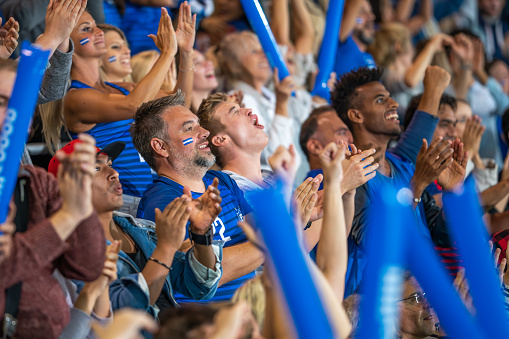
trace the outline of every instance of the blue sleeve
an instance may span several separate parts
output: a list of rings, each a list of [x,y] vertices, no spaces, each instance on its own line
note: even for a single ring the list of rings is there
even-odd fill
[[[149,295],[146,294],[138,283],[138,274],[131,274],[126,276],[121,277],[110,284],[109,289],[110,299],[113,310],[116,310],[125,307],[129,307],[149,311],[151,310]]]
[[[439,21],[444,18],[458,11],[462,5],[464,1],[465,0],[434,0],[434,16],[437,21]]]
[[[238,186],[236,182],[228,175],[224,173],[216,171],[209,171],[209,173],[217,177],[220,181],[220,182],[226,186],[235,194],[243,215],[246,215],[252,212],[253,210],[249,203],[247,201],[242,190]]]
[[[212,298],[215,294],[218,288],[219,280],[209,288],[200,283],[193,272],[189,262],[189,251],[185,253],[177,251],[174,257],[172,265],[172,269],[170,272],[170,279],[172,287],[174,290],[187,297],[197,300],[207,300]],[[221,250],[219,259],[222,260],[222,250]],[[221,267],[221,273],[222,271],[222,265]]]
[[[426,139],[429,145],[438,121],[437,117],[422,111],[417,110],[408,127],[402,135],[397,145],[391,152],[396,154],[415,165],[417,156],[422,145],[422,139]]]
[[[503,90],[501,86],[498,82],[498,81],[491,77],[489,77],[488,82],[487,80],[486,86],[494,98],[496,102],[497,106],[497,115],[502,116],[509,105],[509,97]]]
[[[115,310],[126,307],[144,310],[151,314],[152,316],[156,317],[157,313],[154,308],[150,303],[149,295],[143,290],[138,281],[138,273],[135,273],[119,276],[117,280],[113,281],[109,286],[109,293],[112,309]],[[85,284],[81,281],[73,280],[77,287],[78,294],[82,289]],[[119,272],[122,272],[121,266],[122,266],[121,260],[118,260],[117,265],[119,268]]]
[[[155,208],[159,208],[162,212],[166,206],[176,198],[181,196],[184,192],[177,192],[173,189],[169,189],[161,185],[161,189],[157,193],[153,195],[148,199],[145,200],[140,203],[137,214],[137,218],[149,220],[155,222]]]

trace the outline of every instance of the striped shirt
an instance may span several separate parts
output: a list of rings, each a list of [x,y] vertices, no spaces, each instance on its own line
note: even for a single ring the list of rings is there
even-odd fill
[[[125,149],[113,163],[113,167],[119,174],[119,179],[125,194],[138,197],[142,196],[147,186],[151,184],[155,176],[148,165],[134,147],[129,131],[130,126],[135,120],[131,119],[106,123],[98,123],[91,129],[85,132],[95,138],[97,146],[101,149],[110,143],[116,141],[123,141],[126,145]],[[73,80],[70,88],[75,88],[79,89],[91,87],[79,81]],[[110,83],[106,84],[121,91],[125,96],[130,92],[114,84]],[[77,134],[71,133],[73,139],[77,139]]]
[[[208,171],[203,179],[206,188],[211,184],[216,176],[219,180],[219,188],[222,201],[221,205],[222,211],[213,223],[214,240],[224,241],[224,248],[246,242],[246,237],[242,231],[237,225],[238,222],[243,220],[245,215],[251,212],[251,208],[245,199],[244,195],[235,182],[226,174],[216,171]],[[137,217],[149,220],[155,221],[155,208],[159,208],[162,211],[172,200],[183,195],[183,186],[166,177],[160,176],[146,190],[139,204]],[[244,276],[219,287],[214,297],[204,302],[219,301],[225,301],[230,299],[238,288],[246,281],[254,276],[254,271]],[[179,302],[197,302],[194,300],[186,297],[178,293],[175,293],[175,299]],[[200,197],[202,193],[191,192],[194,199]]]

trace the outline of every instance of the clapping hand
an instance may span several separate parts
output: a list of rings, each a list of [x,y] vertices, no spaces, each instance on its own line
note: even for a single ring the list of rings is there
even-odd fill
[[[308,178],[296,189],[292,195],[292,206],[294,210],[298,211],[301,218],[302,225],[305,225],[309,222],[316,204],[318,200],[318,190],[323,179],[323,175],[319,174],[314,178]],[[323,214],[323,210],[321,213]]]
[[[481,141],[485,128],[481,123],[481,118],[478,116],[475,116],[468,118],[466,123],[464,132],[462,138],[461,138],[464,145],[463,147],[465,151],[467,151],[470,158],[474,156],[478,155]]]
[[[19,33],[19,23],[15,19],[11,17],[0,29],[0,60],[7,60],[14,51],[18,45]],[[0,24],[2,23],[2,19],[0,17]]]
[[[200,197],[196,199],[192,199],[191,191],[188,187],[184,187],[184,193],[190,200],[191,209],[189,219],[191,228],[194,233],[202,235],[206,233],[221,211],[221,205],[222,199],[218,188],[219,182],[218,178],[214,178],[214,181]]]
[[[184,196],[175,199],[165,207],[165,208],[162,212],[156,207],[155,212],[156,233],[158,240],[158,244],[162,246],[167,246],[176,252],[180,248],[184,240],[186,232],[186,226],[191,212],[191,208],[189,205],[191,199],[185,195]]]
[[[442,172],[453,163],[452,155],[454,151],[451,147],[452,141],[443,141],[443,137],[438,137],[432,141],[428,148],[427,139],[423,139],[423,143],[417,157],[414,175],[411,180],[414,192],[414,197],[419,198],[426,187],[437,179]]]
[[[466,172],[467,161],[468,157],[468,152],[464,152],[463,147],[463,143],[458,139],[456,139],[451,146],[454,151],[451,165],[447,167],[442,171],[438,177],[438,184],[446,191],[451,191],[456,189],[463,184]]]

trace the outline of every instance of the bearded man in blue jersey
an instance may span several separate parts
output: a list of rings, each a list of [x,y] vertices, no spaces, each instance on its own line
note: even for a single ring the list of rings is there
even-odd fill
[[[406,186],[412,190],[416,217],[420,235],[432,239],[437,246],[450,247],[450,239],[440,208],[436,206],[435,201],[425,190],[428,184],[437,180],[444,190],[451,190],[462,184],[465,175],[466,159],[463,164],[463,145],[458,141],[437,139],[431,142],[432,136],[438,121],[437,114],[441,97],[450,82],[450,75],[442,68],[435,66],[429,66],[426,71],[424,82],[425,91],[412,121],[394,148],[388,149],[389,141],[400,135],[401,129],[397,111],[398,106],[380,81],[382,72],[376,69],[361,68],[343,75],[337,83],[332,96],[333,105],[339,117],[349,128],[352,133],[355,145],[362,150],[376,148],[375,160],[379,165],[376,176],[365,184],[356,189],[355,214],[349,240],[349,265],[347,273],[346,296],[353,293],[361,282],[367,259],[365,253],[366,238],[370,236],[367,208],[373,203],[374,193],[383,182],[398,187]]]
[[[181,93],[144,103],[136,112],[134,125],[130,128],[133,144],[146,161],[158,175],[153,184],[148,186],[140,202],[137,217],[154,221],[154,208],[164,208],[168,203],[184,194],[191,196],[196,204],[201,204],[202,196],[213,182],[217,182],[222,200],[220,213],[216,219],[210,220],[210,216],[205,213],[191,213],[189,220],[194,229],[207,228],[206,234],[197,234],[191,231],[187,235],[193,243],[221,242],[224,246],[222,262],[223,266],[223,274],[213,301],[229,300],[244,281],[254,276],[254,270],[264,262],[263,255],[251,244],[237,224],[251,211],[243,193],[228,175],[220,172],[207,170],[215,163],[215,158],[208,145],[207,139],[209,132],[200,126],[198,117],[184,106],[184,98]],[[176,299],[181,302],[194,301],[177,294]]]

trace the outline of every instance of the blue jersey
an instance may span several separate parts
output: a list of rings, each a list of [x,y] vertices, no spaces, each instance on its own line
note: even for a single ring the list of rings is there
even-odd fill
[[[129,1],[125,1],[125,12],[122,21],[122,30],[127,38],[132,55],[148,50],[156,50],[157,48],[152,39],[148,35],[150,34],[157,35],[159,23],[161,15],[161,7],[144,6],[135,4],[128,0]],[[171,8],[167,8],[169,14]]]
[[[237,225],[238,222],[243,220],[243,216],[251,212],[251,208],[245,199],[244,194],[233,180],[226,174],[216,171],[208,171],[202,180],[207,188],[213,181],[216,176],[219,180],[219,188],[222,199],[221,206],[222,210],[218,217],[213,224],[214,240],[221,240],[225,242],[223,247],[227,247],[242,243],[246,241],[246,237],[242,231]],[[162,211],[172,200],[183,195],[183,186],[166,177],[160,176],[146,190],[140,202],[138,209],[137,217],[149,220],[155,221],[155,208],[159,208]],[[223,301],[231,299],[236,290],[247,280],[254,276],[254,271],[240,278],[223,285],[218,288],[215,296],[206,302],[215,301]],[[180,294],[175,294],[175,299],[179,302],[196,302],[195,300],[185,297]],[[191,192],[194,199],[200,197],[202,193]]]
[[[372,68],[376,67],[373,57],[368,53],[360,51],[357,45],[350,35],[345,42],[339,42],[334,69],[336,73],[338,78],[342,75],[360,67],[366,66]]]
[[[122,185],[124,193],[132,196],[141,197],[147,186],[151,184],[155,176],[148,165],[134,147],[129,131],[130,125],[134,122],[134,118],[107,123],[98,123],[91,129],[85,132],[96,139],[96,145],[101,149],[110,143],[116,141],[121,141],[125,142],[126,146],[124,150],[113,163],[113,167],[119,174],[119,180]],[[73,80],[70,88],[92,88],[86,84]],[[106,84],[121,91],[124,95],[128,95],[129,91],[110,83]],[[77,134],[71,133],[73,139],[77,139]]]
[[[114,4],[114,0],[105,0],[103,3],[104,7],[105,23],[118,27],[122,26],[121,25],[122,18],[118,10],[116,5]]]

